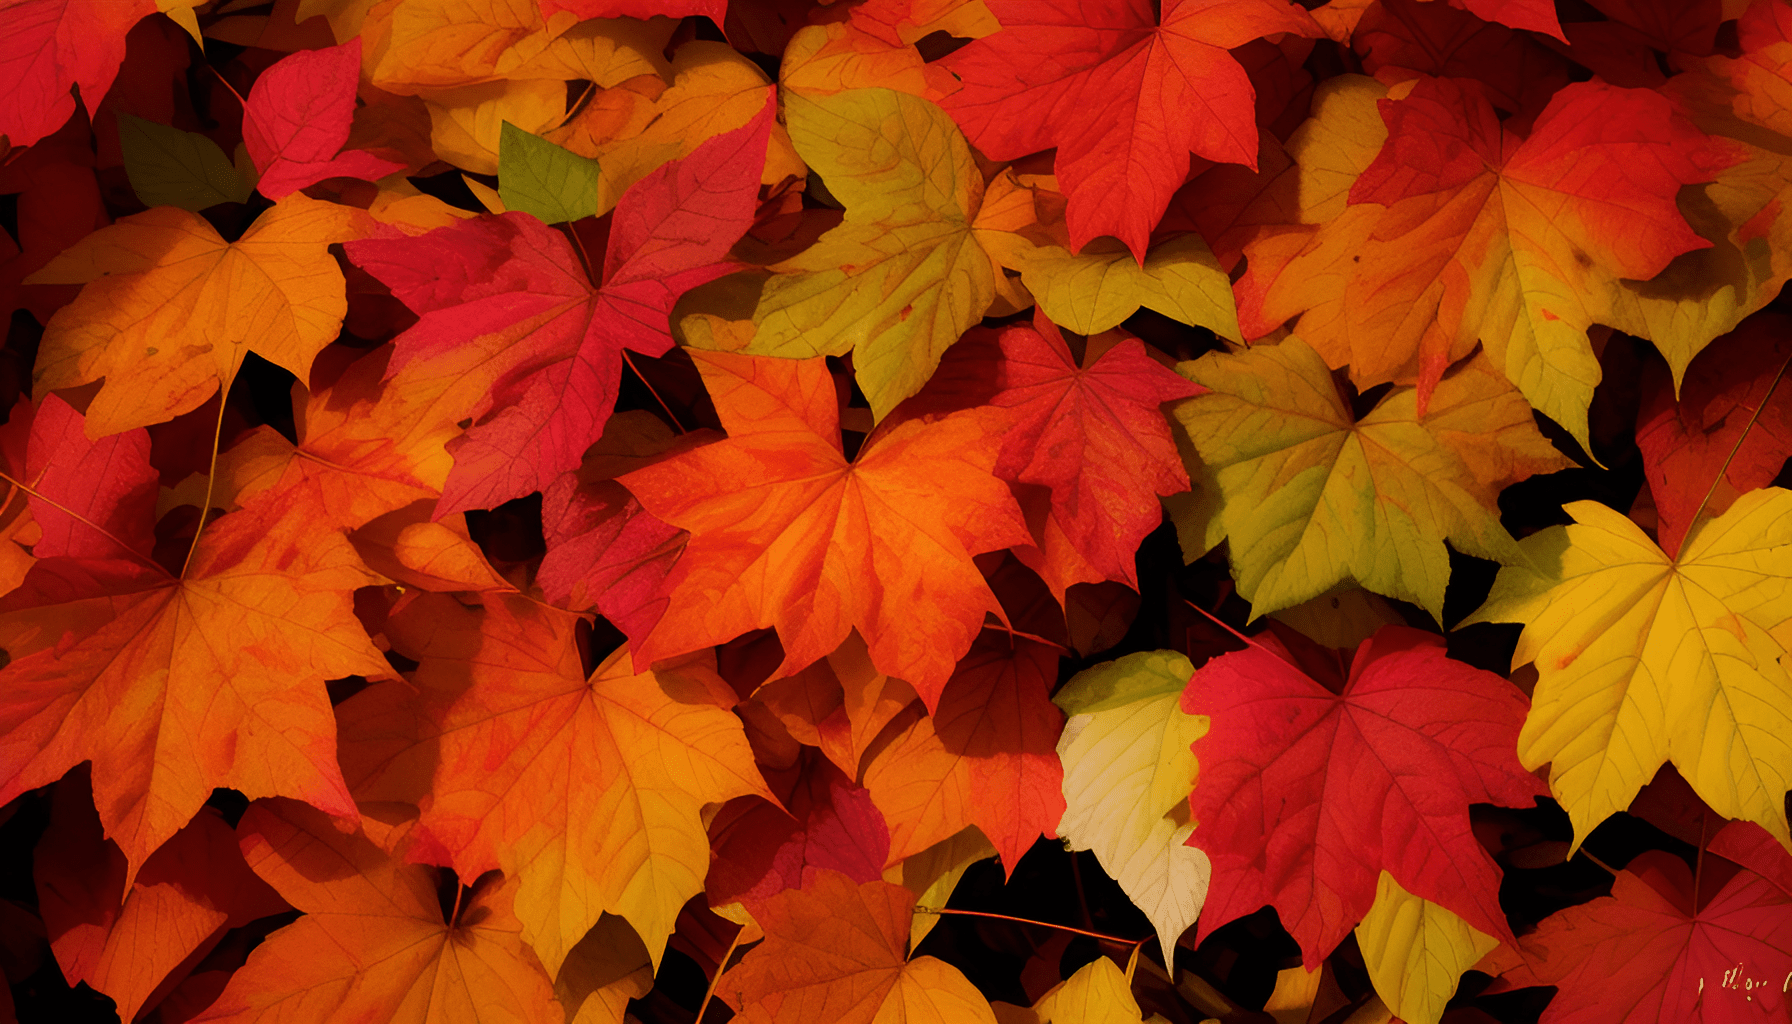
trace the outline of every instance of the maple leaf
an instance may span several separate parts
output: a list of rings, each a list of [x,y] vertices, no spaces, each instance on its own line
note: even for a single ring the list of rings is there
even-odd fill
[[[1204,665],[1181,698],[1183,711],[1211,719],[1210,730],[1194,743],[1202,768],[1189,802],[1197,826],[1189,842],[1212,860],[1213,884],[1199,924],[1198,942],[1221,925],[1270,904],[1301,947],[1304,967],[1312,971],[1371,908],[1384,869],[1408,892],[1451,910],[1484,934],[1514,941],[1498,901],[1500,872],[1470,831],[1469,803],[1526,806],[1545,789],[1511,754],[1527,703],[1521,690],[1499,677],[1447,659],[1440,638],[1405,627],[1388,626],[1357,648],[1350,665],[1326,665],[1329,688],[1297,666],[1287,649],[1269,635]],[[1349,777],[1348,793],[1334,784]]]
[[[1418,384],[1422,400],[1446,368],[1481,343],[1531,404],[1562,425],[1586,447],[1586,409],[1601,372],[1584,333],[1593,322],[1616,318],[1616,281],[1654,278],[1680,253],[1710,246],[1686,222],[1674,204],[1680,186],[1708,181],[1739,157],[1736,149],[1697,130],[1656,93],[1593,83],[1572,83],[1555,94],[1524,139],[1498,121],[1482,87],[1464,80],[1423,78],[1405,96],[1379,102],[1387,133],[1379,153],[1349,188],[1349,208],[1310,236],[1301,250],[1240,285],[1241,320],[1273,325],[1299,315],[1299,332],[1334,365],[1350,367],[1353,381],[1362,388],[1389,381]]]
[[[517,884],[494,875],[482,877],[460,892],[447,921],[438,899],[436,869],[393,860],[359,832],[344,834],[329,818],[311,807],[278,800],[252,804],[237,827],[241,848],[251,868],[305,916],[275,932],[254,949],[217,1000],[193,1021],[266,1022],[304,1020],[333,1024],[378,1020],[404,1024],[445,1024],[462,1021],[506,1020],[530,1024],[559,1024],[564,1018],[549,978],[524,943],[511,907]]]
[[[545,126],[543,136],[578,155],[598,160],[602,168],[596,192],[599,212],[610,210],[626,190],[666,161],[688,156],[703,140],[748,124],[777,94],[762,68],[724,43],[697,39],[679,47],[669,62],[633,71],[636,77],[625,81],[611,74],[604,89],[558,127]],[[759,183],[775,185],[789,176],[803,177],[807,170],[796,156],[782,124],[773,123]]]
[[[6,0],[0,3],[0,19],[8,28],[0,43],[0,81],[7,85],[0,93],[0,133],[12,147],[27,147],[54,133],[77,109],[71,87],[78,87],[81,100],[91,114],[110,88],[125,54],[125,37],[132,26],[157,9],[154,0]]]
[[[1783,797],[1792,785],[1792,683],[1781,660],[1786,651],[1773,632],[1788,618],[1785,606],[1792,584],[1784,553],[1792,537],[1792,491],[1769,487],[1744,494],[1722,516],[1695,523],[1672,559],[1628,518],[1596,502],[1580,501],[1563,506],[1575,524],[1551,527],[1522,540],[1530,565],[1503,567],[1484,606],[1463,622],[1525,622],[1512,665],[1535,663],[1539,674],[1531,710],[1518,741],[1518,758],[1530,768],[1551,764],[1549,784],[1573,822],[1576,846],[1608,815],[1624,809],[1664,762],[1672,761],[1695,790],[1719,815],[1755,821],[1791,848]]]
[[[443,446],[457,435],[471,397],[455,394],[450,379],[403,371],[384,381],[392,350],[385,345],[343,367],[340,348],[313,379],[318,389],[305,393],[295,384],[293,405],[297,445],[269,426],[255,428],[219,457],[214,500],[228,495],[241,505],[290,504],[313,509],[328,522],[347,529],[358,528],[384,514],[438,497],[452,462]]]
[[[1636,435],[1652,497],[1659,514],[1658,540],[1664,552],[1676,553],[1701,506],[1711,515],[1722,514],[1741,493],[1772,483],[1792,450],[1792,388],[1775,383],[1779,369],[1792,357],[1792,320],[1770,312],[1754,315],[1693,362],[1676,390],[1669,368],[1652,362],[1644,371]]]
[[[657,621],[666,603],[659,586],[683,551],[686,533],[653,517],[614,478],[632,470],[716,439],[717,434],[704,428],[678,435],[654,414],[636,410],[617,413],[606,423],[603,436],[586,453],[578,469],[558,477],[543,493],[542,514],[546,551],[535,579],[549,600],[571,608],[593,607],[638,644]]]
[[[226,930],[288,909],[286,903],[247,868],[231,828],[213,810],[205,809],[151,856],[128,891],[125,885],[126,863],[116,847],[105,841],[84,771],[77,770],[55,787],[50,823],[33,854],[38,903],[57,960],[70,986],[83,982],[114,1000],[121,1020],[135,1020],[140,1008],[153,1007],[178,979],[182,964],[216,945]]]
[[[854,374],[877,419],[887,415],[899,402],[920,390],[948,347],[981,318],[994,297],[994,270],[970,228],[983,199],[983,182],[962,135],[943,112],[927,100],[886,89],[860,89],[812,98],[794,93],[785,98],[786,119],[795,148],[846,207],[845,219],[797,256],[771,266],[752,317],[755,328],[744,352],[797,358],[853,353]]]
[[[1050,488],[1051,504],[1036,558],[1021,548],[1020,558],[1038,570],[1061,602],[1071,584],[1113,580],[1138,588],[1134,554],[1146,535],[1160,524],[1163,512],[1153,497],[1186,491],[1190,481],[1176,453],[1161,404],[1200,394],[1204,390],[1151,359],[1138,339],[1122,336],[1089,338],[1082,359],[1076,359],[1054,324],[1036,315],[1033,329],[1016,325],[1001,332],[1000,390],[988,402],[1015,415],[994,472],[1002,478]]]
[[[1212,353],[1177,369],[1209,390],[1171,410],[1191,438],[1218,501],[1206,521],[1205,548],[1226,537],[1239,592],[1252,602],[1253,616],[1301,603],[1349,579],[1376,593],[1414,602],[1440,618],[1449,567],[1445,539],[1458,550],[1511,565],[1525,557],[1498,519],[1497,494],[1510,483],[1571,465],[1538,434],[1528,406],[1485,360],[1476,358],[1439,383],[1425,415],[1418,414],[1416,389],[1393,388],[1364,416],[1354,419],[1323,360],[1297,336],[1275,345],[1257,345],[1240,354]]]
[[[35,407],[14,410],[15,420],[30,413],[23,480],[33,488],[26,504],[40,536],[32,548],[35,558],[120,559],[148,553],[152,549],[157,477],[149,463],[151,444],[146,431],[129,431],[96,440],[87,437],[82,415],[53,393]]]
[[[375,180],[404,167],[361,150],[342,151],[349,137],[362,58],[362,41],[357,37],[338,46],[296,53],[275,63],[259,76],[245,103],[243,115],[243,143],[260,176],[255,188],[275,200],[325,179],[341,176]]]
[[[906,889],[877,879],[858,886],[840,872],[811,868],[803,888],[786,890],[748,906],[767,938],[722,977],[716,991],[751,1024],[792,1024],[820,1020],[844,1024],[863,1024],[896,1019],[917,1024],[996,1024],[988,1002],[957,969],[931,956],[905,957],[915,896]]]
[[[1138,0],[1097,10],[1070,1],[989,0],[988,6],[1004,29],[951,54],[942,63],[963,81],[963,87],[941,102],[977,147],[992,158],[1007,161],[1056,146],[1055,168],[1069,198],[1067,217],[1073,252],[1099,234],[1118,237],[1142,264],[1150,232],[1189,171],[1187,154],[1256,167],[1255,91],[1243,67],[1227,51],[1270,33],[1318,37],[1322,30],[1299,8],[1280,0],[1169,0],[1158,19],[1154,5]]]
[[[763,900],[784,889],[801,887],[806,872],[812,868],[839,871],[856,884],[879,878],[890,855],[890,833],[871,793],[851,781],[832,763],[810,748],[799,755],[791,782],[778,791],[779,805],[750,797],[721,810],[710,824],[713,859],[705,889],[712,906]]]
[[[722,258],[750,219],[757,187],[757,167],[773,115],[769,105],[747,127],[707,140],[686,160],[670,162],[629,189],[611,222],[604,262],[595,282],[578,269],[581,260],[567,238],[522,212],[462,222],[407,240],[369,240],[348,245],[349,257],[391,288],[422,319],[397,340],[390,375],[427,362],[444,365],[489,387],[490,395],[475,411],[480,421],[452,449],[455,460],[436,514],[488,507],[547,487],[558,475],[576,467],[585,449],[598,439],[613,408],[626,348],[653,356],[672,348],[666,316],[681,292],[732,270]]]
[[[798,742],[817,747],[850,778],[859,778],[863,756],[890,723],[916,703],[915,690],[905,682],[878,671],[861,636],[854,630],[838,649],[795,674],[765,682],[753,693],[753,699],[766,707]]]
[[[1662,851],[1644,851],[1615,877],[1611,895],[1555,913],[1519,941],[1523,959],[1500,979],[1506,985],[1555,985],[1559,989],[1540,1019],[1543,1024],[1632,1024],[1668,1020],[1702,1024],[1783,1020],[1789,1004],[1783,979],[1792,971],[1792,859],[1767,833],[1750,823],[1732,822],[1713,838],[1707,852],[1734,862],[1721,889],[1711,885],[1714,864],[1704,864],[1704,884],[1697,885],[1684,860]]]
[[[336,762],[335,723],[323,681],[358,674],[378,679],[390,671],[353,613],[353,590],[374,582],[342,534],[299,510],[273,509],[227,513],[204,528],[179,576],[171,574],[109,529],[115,549],[104,555],[70,546],[71,554],[40,558],[20,588],[0,602],[0,644],[12,657],[0,677],[0,802],[55,780],[80,761],[93,761],[96,804],[107,834],[123,849],[132,879],[151,853],[189,821],[216,787],[227,786],[254,796],[289,795],[342,815],[355,812]],[[102,493],[136,493],[118,482],[154,480],[140,431],[114,449],[113,479],[87,477],[86,486]],[[122,500],[91,527],[104,528],[121,512],[150,512],[135,500]],[[142,543],[150,532],[140,527],[123,535]],[[53,525],[63,510],[47,510]]]
[[[1411,1024],[1437,1024],[1458,987],[1462,972],[1474,966],[1498,944],[1497,940],[1475,929],[1452,911],[1408,892],[1387,870],[1380,871],[1373,904],[1354,931],[1375,990],[1400,1019]]]
[[[768,796],[739,723],[727,710],[733,695],[700,657],[660,665],[655,673],[630,673],[627,647],[615,652],[586,676],[573,615],[540,606],[519,595],[489,594],[482,610],[467,609],[445,595],[421,598],[386,624],[395,647],[420,663],[410,683],[390,681],[360,693],[342,706],[342,762],[358,799],[365,803],[409,802],[421,806],[409,857],[449,864],[464,878],[499,867],[517,883],[516,911],[530,945],[556,973],[569,950],[607,911],[629,919],[658,961],[680,906],[701,889],[710,854],[698,813],[702,804],[754,793]]]
[[[959,664],[930,716],[921,717],[895,736],[864,768],[864,784],[891,827],[890,860],[894,863],[947,839],[973,822],[996,847],[1008,877],[1037,838],[1052,835],[1065,810],[1061,789],[1063,774],[1054,752],[1063,717],[1048,697],[1057,672],[1058,652],[1050,646],[1000,632],[985,630]]]
[[[911,421],[874,434],[850,463],[841,452],[837,393],[823,359],[787,360],[692,351],[729,438],[625,475],[619,480],[656,517],[693,534],[667,581],[669,608],[635,656],[643,663],[722,642],[756,628],[775,627],[786,654],[776,676],[800,669],[829,654],[857,628],[879,670],[907,681],[934,708],[957,661],[971,646],[987,612],[1002,615],[999,604],[971,560],[971,555],[1028,541],[1025,526],[1007,488],[990,473],[996,454],[991,422],[968,411],[931,424]],[[926,645],[909,642],[915,634],[930,637]]]
[[[76,300],[58,311],[46,327],[33,380],[37,394],[106,379],[86,412],[88,435],[97,437],[164,421],[193,410],[233,380],[250,350],[304,380],[317,353],[337,337],[346,308],[343,277],[328,247],[363,234],[370,224],[360,211],[311,199],[292,194],[260,216],[236,242],[226,242],[203,217],[172,207],[158,207],[95,231],[27,279],[28,284],[85,284]]]
[[[1151,921],[1159,936],[1161,950],[1169,951],[1200,912],[1208,893],[1210,864],[1206,853],[1185,843],[1194,826],[1187,814],[1187,795],[1196,780],[1197,764],[1190,745],[1207,730],[1207,719],[1183,713],[1178,703],[1194,669],[1185,656],[1174,652],[1137,652],[1081,672],[1070,680],[1053,699],[1069,717],[1058,742],[1067,810],[1057,828],[1073,849],[1093,849],[1102,866]]]

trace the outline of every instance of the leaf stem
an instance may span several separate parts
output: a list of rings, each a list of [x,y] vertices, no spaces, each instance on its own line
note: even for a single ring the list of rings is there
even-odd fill
[[[728,963],[740,943],[740,939],[747,929],[742,925],[738,930],[717,967],[714,977],[710,981],[692,1024],[701,1024],[708,1006],[713,998],[722,976],[728,967]]]
[[[948,908],[934,908],[917,905],[914,909],[915,913],[968,916],[994,919],[1049,928],[1085,936],[1118,945],[1137,947],[1149,941],[1153,936],[1147,936],[1137,939],[1127,939],[1075,927],[1017,917],[998,913]]]
[[[1729,453],[1708,488],[1691,518],[1686,522],[1689,534],[1704,512],[1720,482],[1724,479],[1732,462],[1780,383],[1787,373],[1788,366],[1792,366],[1792,355],[1782,362],[1767,390],[1752,412],[1748,422],[1738,436]]]
[[[132,558],[165,574],[166,570],[152,559],[134,550],[120,538],[109,530],[77,512],[39,492],[32,486],[14,478],[10,475],[0,470],[0,480],[18,488],[24,495],[40,500],[73,519],[106,537]]]
[[[650,392],[670,420],[673,427],[680,435],[687,432],[680,420],[657,390],[647,378],[639,369],[633,361],[631,352],[624,346],[620,350],[624,361],[634,374]]]
[[[1707,816],[1701,809],[1700,818],[1700,837],[1695,857],[1694,874],[1692,894],[1692,909],[1695,917],[1699,911],[1700,893],[1700,886],[1703,861],[1705,853],[1707,825]]]
[[[215,490],[222,426],[231,384],[241,361],[232,370],[229,381],[221,384],[219,395],[219,411],[215,426],[205,499],[200,510],[200,517],[190,546],[182,565],[179,577],[184,579],[208,519]]]

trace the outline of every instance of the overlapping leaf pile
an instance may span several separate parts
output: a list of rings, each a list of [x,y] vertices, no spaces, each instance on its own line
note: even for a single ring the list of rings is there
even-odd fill
[[[1792,2],[1749,0],[0,0],[0,401],[0,806],[0,1019],[259,1022],[1190,1022],[1792,1022],[1792,677],[1791,322],[1775,307],[1792,269]]]

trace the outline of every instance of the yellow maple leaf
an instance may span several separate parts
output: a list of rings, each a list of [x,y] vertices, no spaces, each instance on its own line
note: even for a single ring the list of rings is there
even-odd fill
[[[1792,849],[1783,800],[1792,783],[1792,680],[1781,660],[1786,651],[1775,634],[1792,613],[1792,491],[1769,487],[1744,494],[1721,516],[1692,526],[1676,558],[1669,558],[1630,518],[1592,501],[1565,505],[1575,524],[1545,529],[1521,542],[1531,564],[1503,568],[1485,605],[1463,622],[1524,622],[1512,665],[1535,663],[1540,677],[1517,749],[1527,769],[1551,764],[1551,787],[1573,822],[1576,846],[1610,814],[1623,810],[1665,761],[1672,761],[1698,794],[1721,816],[1755,821]]]
[[[34,380],[36,394],[106,379],[87,411],[86,431],[95,438],[165,421],[196,408],[233,380],[250,350],[305,381],[315,355],[337,338],[346,309],[344,279],[328,246],[365,235],[372,222],[361,211],[293,193],[265,213],[236,242],[226,242],[201,216],[164,206],[124,218],[87,236],[26,280],[34,284],[86,284],[77,298],[52,316],[42,339]]]

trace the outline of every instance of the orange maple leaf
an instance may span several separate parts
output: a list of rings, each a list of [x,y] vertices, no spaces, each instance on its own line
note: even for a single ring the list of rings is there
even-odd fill
[[[879,670],[908,681],[931,707],[989,613],[1003,613],[970,557],[1031,540],[1008,488],[993,476],[999,422],[968,411],[931,423],[910,421],[873,434],[853,462],[842,455],[836,387],[823,359],[791,360],[691,351],[730,438],[619,478],[654,516],[693,533],[684,556],[666,580],[671,606],[635,654],[640,663],[720,643],[757,628],[775,627],[786,652],[777,676],[803,668],[835,650],[856,626]]]
[[[716,992],[752,1024],[870,1024],[874,1021],[898,1020],[915,1024],[996,1024],[990,1005],[956,968],[931,956],[906,958],[915,897],[909,890],[877,879],[857,886],[842,872],[810,868],[803,889],[787,889],[748,906],[767,938],[721,979]]]
[[[560,1024],[565,1018],[546,974],[520,937],[521,928],[510,910],[517,883],[494,874],[480,878],[461,892],[446,922],[437,896],[437,869],[402,862],[387,855],[359,832],[344,835],[327,816],[306,805],[270,800],[251,806],[238,826],[241,848],[251,868],[306,916],[270,935],[232,977],[229,986],[195,1022],[347,1024],[375,1021],[414,1024],[499,1020],[528,1024]]]
[[[728,711],[735,695],[701,656],[663,664],[653,673],[632,674],[624,647],[587,674],[577,628],[582,617],[517,596],[492,593],[482,609],[468,609],[446,595],[425,595],[390,620],[386,631],[397,649],[420,662],[411,682],[383,682],[355,696],[340,707],[344,769],[364,805],[416,803],[421,808],[407,856],[452,866],[464,878],[499,867],[518,882],[516,909],[531,947],[556,972],[570,949],[608,911],[629,919],[658,961],[681,905],[701,889],[710,854],[700,815],[702,804],[752,794],[769,796],[738,720]]]
[[[361,236],[373,224],[361,211],[293,194],[259,217],[236,242],[227,242],[201,216],[172,207],[157,207],[95,231],[26,280],[31,284],[86,284],[74,302],[57,312],[46,327],[33,382],[37,395],[106,378],[87,412],[88,436],[97,437],[168,420],[203,404],[223,383],[227,389],[250,350],[306,380],[314,357],[337,337],[347,307],[344,279],[328,246]]]
[[[0,803],[55,780],[82,760],[94,763],[95,801],[106,832],[124,850],[131,879],[153,851],[189,821],[216,787],[232,787],[252,796],[292,796],[343,816],[357,813],[336,761],[335,722],[324,681],[356,674],[379,678],[391,671],[353,613],[353,591],[375,581],[341,532],[322,527],[300,509],[267,509],[226,514],[205,527],[180,575],[171,574],[136,547],[110,558],[51,557],[38,561],[20,588],[0,603],[0,643],[12,660],[0,673]]]
[[[1047,645],[992,630],[983,633],[946,688],[933,715],[917,719],[872,758],[865,770],[864,783],[889,823],[892,843],[889,860],[897,862],[976,824],[995,846],[1009,875],[1039,835],[1053,836],[1065,809],[1062,768],[1055,749],[1065,718],[1048,696],[1057,675],[1058,652]]]

